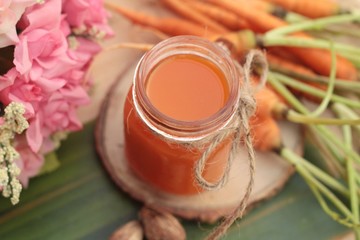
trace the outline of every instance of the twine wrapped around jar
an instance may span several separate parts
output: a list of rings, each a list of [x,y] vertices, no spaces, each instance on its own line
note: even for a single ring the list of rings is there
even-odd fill
[[[254,114],[256,107],[256,103],[253,94],[253,89],[250,82],[251,69],[253,64],[258,64],[262,72],[260,79],[260,85],[257,87],[262,87],[261,85],[265,84],[267,78],[268,66],[265,56],[260,50],[251,50],[246,57],[245,65],[242,67],[244,79],[239,99],[236,119],[233,127],[224,130],[213,137],[212,143],[197,162],[195,170],[198,183],[203,187],[209,190],[212,190],[220,188],[226,183],[234,156],[238,150],[242,136],[244,136],[244,143],[248,153],[249,167],[250,178],[245,191],[245,194],[237,208],[229,215],[225,217],[224,221],[206,238],[209,240],[215,240],[222,236],[237,218],[241,218],[246,208],[247,202],[253,189],[255,170],[255,152],[253,147],[251,134],[250,132],[249,119]],[[226,170],[222,178],[216,183],[209,183],[201,176],[205,163],[207,157],[225,136],[234,133],[233,137],[233,141],[228,160]]]

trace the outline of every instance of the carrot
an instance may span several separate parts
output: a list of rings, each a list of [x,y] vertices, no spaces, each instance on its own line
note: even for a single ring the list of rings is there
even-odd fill
[[[288,61],[294,63],[298,65],[302,65],[301,61],[292,53],[285,48],[277,46],[273,46],[275,47],[267,47],[267,54],[275,55],[281,58],[286,61]]]
[[[161,0],[162,3],[167,7],[176,13],[180,15],[189,20],[196,22],[205,26],[212,30],[221,33],[225,33],[229,31],[225,27],[213,20],[209,17],[194,9],[180,0]]]
[[[249,4],[239,4],[238,2],[231,0],[207,0],[211,3],[228,10],[238,15],[237,16],[242,18],[249,23],[251,24],[250,28],[258,32],[264,33],[277,27],[286,26],[287,24],[283,21],[265,12],[259,11],[254,7]]]
[[[268,86],[265,86],[255,93],[254,97],[255,97],[257,105],[255,115],[258,118],[270,117],[271,116],[278,119],[283,118],[287,110],[288,112],[288,108],[284,101],[273,89]]]
[[[265,0],[267,1],[281,6],[286,9],[290,11],[296,12],[305,16],[312,18],[317,18],[329,16],[338,14],[342,11],[340,7],[335,1],[325,0],[269,0]]]
[[[266,2],[266,0],[254,0],[256,1],[251,1],[253,7],[260,11],[268,13],[281,19],[282,19],[286,20],[288,17],[289,15],[291,18],[293,12],[289,11],[281,6],[279,5],[272,4],[271,2]],[[298,13],[296,16],[300,16]],[[244,0],[238,0],[241,1],[246,1]]]
[[[234,2],[237,2],[241,4],[245,4],[250,5],[256,9],[260,11],[267,12],[272,12],[270,13],[277,11],[278,6],[275,5],[269,2],[261,0],[250,0],[252,1],[244,0],[234,0]]]
[[[206,38],[211,41],[215,41],[220,42],[229,48],[233,55],[238,55],[243,53],[248,50],[257,46],[255,33],[249,30],[244,30],[236,32],[229,32],[225,34],[221,34],[202,27],[197,24],[183,19],[173,18],[161,18],[146,14],[133,11],[111,3],[107,3],[107,7],[115,11],[128,19],[134,23],[137,24],[155,29],[171,36],[182,35],[191,35],[198,36]],[[129,47],[142,48],[144,47],[126,45],[125,43],[124,47]]]
[[[231,30],[238,30],[246,28],[248,28],[248,23],[242,19],[237,17],[234,13],[225,10],[217,7],[213,5],[200,1],[195,1],[193,0],[189,1],[187,0],[186,3],[193,8],[205,15],[213,19],[227,28]]]
[[[241,30],[241,31],[226,33],[228,34],[214,35],[207,38],[211,41],[218,42],[219,42],[223,44],[230,50],[231,54],[235,57],[240,57],[248,50],[256,47],[257,46],[257,42],[256,35],[250,30]]]
[[[248,5],[240,5],[231,0],[207,0],[210,2],[235,13],[240,17],[244,18],[247,22],[251,22],[251,28],[255,31],[263,33],[278,27],[282,27],[287,25],[286,22],[276,17],[264,12],[258,11],[254,8]],[[306,65],[314,70],[318,73],[324,75],[329,75],[331,68],[332,59],[329,50],[308,48],[286,47]],[[353,64],[346,59],[338,55],[337,56],[337,77],[343,79],[356,80],[357,76],[357,71]],[[291,35],[302,38],[311,38],[310,36],[302,32],[298,32]]]
[[[292,62],[282,58],[272,53],[267,53],[267,58],[270,64],[271,65],[280,66],[280,67],[288,69],[301,74],[313,76],[315,74],[311,70],[303,66]]]
[[[159,30],[160,31],[170,36],[183,35],[208,36],[206,35],[213,36],[219,34],[217,31],[210,30],[192,22],[182,19],[166,17],[162,18],[138,12],[133,11],[111,3],[106,3],[106,6],[111,9],[125,17],[134,23],[137,24]]]
[[[259,117],[255,115],[255,116],[250,119],[251,132],[253,137],[253,144],[255,149],[261,151],[275,151],[281,148],[282,144],[281,136],[280,134],[280,130],[276,122],[273,118],[269,117]]]
[[[309,69],[301,65],[285,60],[282,58],[272,54],[267,53],[267,58],[269,62],[270,68],[280,69],[278,68],[280,68],[288,70],[297,73],[309,76],[315,76],[315,73]],[[291,89],[291,90],[294,94],[298,96],[302,96],[309,100],[314,102],[318,102],[322,100],[319,98],[304,92],[301,92],[295,89]],[[326,89],[326,86],[319,84],[302,80],[303,79],[296,79],[298,80],[314,87],[324,90]]]
[[[331,63],[332,61],[330,52],[324,49],[302,48],[292,47],[288,48],[291,52],[297,56],[304,64],[311,68],[319,74],[328,76],[331,70]],[[345,58],[338,55],[336,55],[337,70],[336,77],[347,80],[351,80],[353,81],[357,79],[357,71],[353,64]],[[306,38],[311,38],[307,34],[299,32],[292,35],[299,37]]]
[[[256,47],[256,39],[255,35],[252,31],[248,30],[244,30],[236,32],[229,32],[225,34],[221,34],[217,32],[206,29],[197,24],[183,19],[173,18],[161,18],[146,14],[133,11],[111,3],[107,3],[107,7],[115,11],[128,19],[134,23],[137,24],[155,29],[171,36],[182,35],[191,35],[198,36],[206,38],[211,41],[216,41],[221,42],[224,44],[236,55],[243,53],[247,50]]]
[[[232,30],[236,30],[250,27],[249,26],[249,23],[244,20],[245,19],[240,18],[231,12],[214,6],[203,0],[185,0],[187,3],[205,15],[207,15],[228,28]],[[279,10],[280,7],[274,5],[270,3],[260,0],[253,0],[249,1],[245,0],[235,0],[239,4],[243,4],[250,5],[258,10],[265,12],[268,12],[272,14],[276,14]]]
[[[256,102],[256,110],[255,114],[251,117],[249,123],[251,128],[251,132],[253,139],[253,144],[255,149],[261,151],[273,151],[281,148],[282,144],[280,130],[274,118],[281,119],[286,117],[286,114],[289,110],[288,106],[287,106],[278,94],[271,88],[267,85],[258,90],[254,95]],[[258,76],[254,75],[251,77],[252,85],[255,87],[259,82]]]

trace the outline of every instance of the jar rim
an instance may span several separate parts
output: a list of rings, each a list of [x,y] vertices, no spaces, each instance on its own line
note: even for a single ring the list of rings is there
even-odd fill
[[[236,111],[238,104],[240,81],[241,76],[239,66],[236,65],[228,52],[218,44],[209,41],[200,37],[184,35],[169,38],[160,42],[142,56],[136,68],[133,81],[133,100],[136,110],[144,122],[153,130],[165,136],[175,138],[178,140],[189,139],[189,138],[196,139],[201,138],[215,130],[228,125]],[[224,75],[229,84],[229,96],[224,105],[215,113],[206,118],[190,121],[177,120],[159,111],[152,103],[146,93],[145,84],[147,74],[161,61],[176,54],[191,54],[206,58],[217,65]]]

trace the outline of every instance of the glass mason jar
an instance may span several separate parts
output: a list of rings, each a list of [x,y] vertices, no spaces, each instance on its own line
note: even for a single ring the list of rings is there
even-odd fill
[[[133,82],[126,99],[124,112],[125,151],[128,165],[135,175],[143,181],[161,191],[173,194],[186,195],[196,194],[204,190],[196,183],[194,171],[195,164],[199,159],[209,143],[207,139],[223,129],[231,125],[238,105],[239,91],[241,76],[239,70],[234,64],[232,59],[226,50],[217,44],[198,37],[188,36],[176,36],[163,41],[156,45],[142,57],[135,71]],[[156,68],[166,60],[175,56],[189,57],[211,64],[225,79],[228,96],[222,107],[212,115],[205,118],[187,121],[176,119],[165,114],[155,107],[147,93],[146,88],[149,77]],[[209,182],[215,182],[222,178],[227,164],[232,141],[231,134],[212,152],[206,161],[203,177]],[[173,71],[170,75],[178,73]]]

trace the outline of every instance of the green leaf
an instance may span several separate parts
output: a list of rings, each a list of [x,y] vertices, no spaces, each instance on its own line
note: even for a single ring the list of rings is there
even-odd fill
[[[28,189],[23,191],[18,205],[12,206],[8,199],[0,198],[0,240],[61,240],[84,239],[88,240],[107,239],[117,228],[131,220],[138,219],[138,211],[142,205],[117,187],[110,178],[95,150],[94,141],[94,131],[95,123],[93,122],[84,126],[82,131],[71,133],[68,139],[63,141],[56,153],[61,162],[61,166],[54,172],[31,179]],[[350,230],[332,220],[324,213],[308,187],[300,177],[296,174],[286,185],[283,191],[267,201],[260,204],[242,219],[231,227],[223,240],[301,240],[305,239],[316,240],[336,239]],[[193,221],[182,220],[187,233],[187,240],[202,240],[216,226]],[[307,156],[313,150],[309,149],[304,155]]]
[[[45,162],[38,175],[39,176],[48,173],[52,172],[57,169],[60,165],[60,162],[57,156],[56,152],[51,152],[45,156]]]

